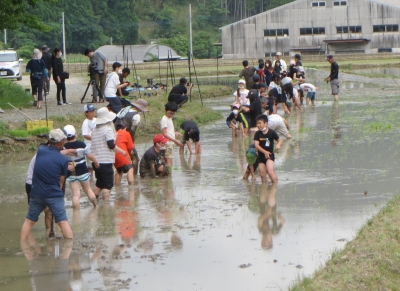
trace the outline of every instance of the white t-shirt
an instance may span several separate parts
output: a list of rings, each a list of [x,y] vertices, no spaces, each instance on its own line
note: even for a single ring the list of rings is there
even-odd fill
[[[250,105],[250,100],[249,102],[248,95],[249,91],[248,89],[244,89],[244,91],[239,93],[241,94],[240,95],[238,99],[240,105]],[[236,90],[233,94],[236,99],[237,93],[237,91]]]
[[[316,92],[316,88],[313,84],[307,83],[302,83],[304,84],[300,84],[300,88],[304,90],[305,91],[312,92]]]
[[[167,134],[171,137],[175,139],[175,131],[172,119],[164,115],[161,120],[160,123],[161,130],[163,130],[165,127],[167,130]],[[174,142],[170,141],[168,141],[167,144],[174,144]]]
[[[140,114],[138,113],[139,114],[135,114],[132,118],[132,125],[135,126],[139,124],[141,120]],[[130,109],[129,112],[137,112],[136,110],[132,109]]]
[[[104,96],[107,97],[116,97],[117,87],[120,83],[119,77],[117,73],[113,72],[107,75],[105,91],[104,92]]]
[[[30,162],[26,176],[26,184],[32,185],[32,181],[33,171],[35,165],[36,159],[36,153],[31,160],[31,162]]]
[[[92,129],[93,130],[96,126],[95,124],[96,118],[92,118],[94,119],[92,120],[85,119],[83,123],[81,128],[82,134],[82,136],[88,135],[91,136]],[[84,142],[87,144],[91,143],[91,140],[84,138]]]

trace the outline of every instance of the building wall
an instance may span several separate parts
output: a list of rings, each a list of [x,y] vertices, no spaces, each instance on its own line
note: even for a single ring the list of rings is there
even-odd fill
[[[299,0],[226,26],[221,28],[223,58],[261,58],[270,53],[274,54],[279,51],[293,54],[306,48],[320,48],[323,53],[331,53],[349,51],[355,51],[369,53],[377,53],[379,48],[392,48],[394,52],[400,52],[400,32],[373,32],[373,25],[396,24],[400,26],[400,7],[388,5],[368,0],[347,0],[347,6],[333,6],[334,0],[319,1],[311,0]],[[289,35],[264,37],[264,29],[289,29]],[[359,33],[337,33],[337,26],[361,26],[363,30]],[[330,40],[365,39],[371,40],[365,43],[351,43],[331,44],[327,45],[323,40]],[[300,35],[300,28],[316,28],[325,27],[325,34]],[[326,7],[312,7],[312,2],[325,2]]]

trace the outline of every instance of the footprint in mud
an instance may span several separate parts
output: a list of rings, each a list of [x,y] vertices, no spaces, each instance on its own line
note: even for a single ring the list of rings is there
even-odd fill
[[[303,266],[299,264],[299,265],[294,266],[299,269],[305,268]]]

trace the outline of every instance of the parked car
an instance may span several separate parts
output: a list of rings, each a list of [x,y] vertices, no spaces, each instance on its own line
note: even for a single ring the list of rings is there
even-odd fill
[[[22,80],[22,75],[20,63],[24,60],[22,59],[18,59],[17,51],[13,50],[0,50],[0,77],[3,78],[11,79],[15,79],[19,81]]]

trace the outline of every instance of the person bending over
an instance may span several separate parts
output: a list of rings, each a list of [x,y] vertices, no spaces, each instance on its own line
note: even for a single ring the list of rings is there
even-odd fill
[[[166,164],[166,160],[164,155],[166,148],[166,144],[169,140],[161,134],[158,134],[153,137],[153,146],[148,149],[143,156],[140,162],[140,176],[142,177],[151,176],[152,178],[166,176],[169,174],[168,168]]]

